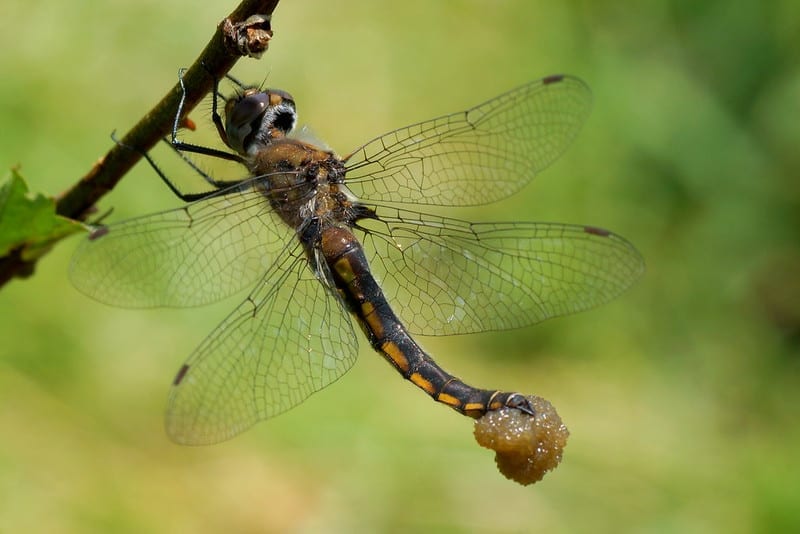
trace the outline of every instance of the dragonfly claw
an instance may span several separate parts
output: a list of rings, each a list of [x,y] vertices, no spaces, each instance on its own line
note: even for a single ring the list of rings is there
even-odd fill
[[[518,410],[531,416],[535,416],[536,413],[532,405],[528,399],[520,393],[515,393],[510,395],[506,402],[506,407],[513,408]]]

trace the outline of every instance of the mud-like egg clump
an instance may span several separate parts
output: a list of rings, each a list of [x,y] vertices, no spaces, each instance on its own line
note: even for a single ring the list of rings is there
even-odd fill
[[[474,434],[478,445],[496,451],[495,459],[499,470],[504,476],[523,485],[529,485],[542,479],[546,472],[552,470],[560,463],[569,433],[566,427],[550,402],[538,396],[526,396],[536,414],[532,416],[516,409],[506,407],[488,412],[475,422]]]

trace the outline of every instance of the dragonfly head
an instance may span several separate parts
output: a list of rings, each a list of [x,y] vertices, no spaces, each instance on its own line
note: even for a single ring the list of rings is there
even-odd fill
[[[228,145],[242,155],[252,155],[264,146],[276,139],[284,137],[294,128],[297,118],[297,114],[294,100],[290,94],[284,91],[275,89],[262,90],[258,88],[249,88],[228,99],[225,108],[225,114],[226,118],[225,127]]]

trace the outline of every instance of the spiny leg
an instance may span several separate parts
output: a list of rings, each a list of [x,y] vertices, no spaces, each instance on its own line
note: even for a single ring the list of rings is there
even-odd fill
[[[182,93],[178,106],[173,124],[171,139],[171,144],[176,150],[201,154],[244,164],[245,162],[243,158],[237,154],[231,153],[225,151],[184,142],[178,139],[178,130],[180,126],[187,92],[184,80],[185,67],[179,70],[179,83],[181,87]],[[217,111],[216,103],[218,91],[218,80],[214,78],[212,113],[212,118],[223,141],[227,144],[227,138],[221,118]]]

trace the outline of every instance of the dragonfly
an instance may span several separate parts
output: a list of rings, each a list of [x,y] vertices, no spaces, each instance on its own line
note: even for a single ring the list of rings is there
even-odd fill
[[[211,118],[226,149],[190,144],[178,139],[183,99],[177,113],[170,143],[184,160],[208,181],[208,192],[183,194],[145,153],[157,173],[185,204],[178,208],[97,227],[77,249],[69,269],[72,282],[82,293],[107,304],[134,308],[199,306],[248,290],[242,302],[198,345],[172,380],[165,420],[168,437],[181,444],[210,444],[229,439],[259,422],[285,412],[340,378],[354,365],[358,352],[357,323],[373,349],[383,356],[401,375],[436,400],[474,419],[505,406],[533,415],[534,409],[521,393],[470,386],[445,370],[415,341],[415,335],[444,336],[520,328],[604,304],[626,291],[643,272],[643,259],[634,246],[619,235],[595,226],[540,222],[471,222],[423,211],[427,208],[474,206],[498,201],[515,193],[558,158],[577,135],[591,108],[591,91],[581,79],[566,75],[552,75],[513,89],[472,108],[403,127],[372,139],[344,157],[292,134],[298,117],[295,101],[287,91],[238,84],[233,95],[225,99],[215,81]],[[201,154],[242,164],[242,179],[221,182],[199,169],[189,156]]]

